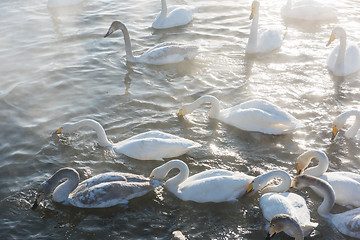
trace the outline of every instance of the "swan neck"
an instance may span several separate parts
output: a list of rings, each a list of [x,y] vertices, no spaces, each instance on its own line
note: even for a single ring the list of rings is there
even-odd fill
[[[264,194],[270,192],[283,192],[287,191],[290,187],[291,183],[291,178],[285,171],[279,170],[275,170],[263,175],[262,176],[261,185],[264,186],[274,179],[276,178],[280,178],[281,179],[281,183],[277,185],[271,185],[266,187],[262,189],[262,193]]]
[[[166,18],[167,14],[167,5],[166,0],[161,0],[161,9],[160,18]]]
[[[47,182],[49,185],[51,189],[55,189],[53,193],[53,200],[56,202],[63,202],[67,200],[69,195],[78,185],[80,178],[78,172],[73,169],[69,168],[63,168],[56,172]],[[58,184],[62,179],[66,179],[66,181],[59,185]]]
[[[257,45],[258,26],[259,17],[259,13],[258,10],[257,10],[254,15],[252,21],[252,23],[250,29],[250,33],[248,41],[248,45],[247,46],[248,48],[252,48],[256,49]]]
[[[337,65],[343,65],[345,60],[346,44],[346,33],[344,32],[345,33],[341,35],[339,39],[340,41],[338,56],[336,62]]]
[[[179,171],[179,173],[175,176],[171,178],[165,182],[165,186],[170,189],[177,190],[179,185],[180,184],[186,180],[189,176],[189,171],[188,167],[184,162],[175,160],[176,161],[171,161],[164,165],[164,169],[162,169],[166,172],[166,176],[172,169],[177,168]]]
[[[324,198],[323,201],[318,208],[318,212],[322,217],[327,216],[331,214],[330,211],[333,207],[335,203],[335,195],[334,191],[330,185],[327,182],[323,181],[319,181],[317,185],[316,183],[314,186],[323,193]]]
[[[86,119],[82,120],[73,124],[74,131],[82,127],[89,127],[96,131],[96,132],[98,139],[99,145],[103,146],[104,147],[111,147],[112,145],[107,138],[104,128],[97,122],[93,120],[89,119]]]
[[[318,160],[318,165],[313,167],[311,167],[305,170],[304,173],[309,175],[318,177],[323,175],[327,170],[329,165],[329,161],[328,158],[325,153],[318,151],[311,151],[307,157],[307,166],[311,161],[314,158]]]
[[[355,136],[360,128],[360,111],[354,110],[352,110],[348,112],[347,118],[349,118],[351,116],[355,116],[355,120],[352,126],[345,132],[345,136],[348,138],[356,137]]]
[[[191,112],[197,108],[201,105],[205,103],[209,103],[211,104],[211,108],[209,112],[209,117],[213,118],[217,116],[219,114],[220,110],[220,103],[218,99],[216,97],[208,95],[206,95],[199,98],[192,103],[188,105],[188,106]]]
[[[136,58],[133,55],[132,51],[131,42],[129,34],[127,27],[123,24],[121,22],[120,27],[120,28],[123,33],[125,45],[126,56],[127,60],[131,62],[135,61]]]
[[[304,235],[303,230],[302,230],[300,225],[298,224],[292,223],[294,224],[289,224],[288,227],[289,231],[291,231],[292,232],[295,239],[296,240],[302,240],[304,239]]]

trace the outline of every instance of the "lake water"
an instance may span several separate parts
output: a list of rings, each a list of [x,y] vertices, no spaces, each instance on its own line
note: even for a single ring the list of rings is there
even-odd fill
[[[270,0],[261,2],[260,25],[266,27],[275,25],[283,28],[286,33],[282,48],[269,54],[245,57],[245,48],[249,34],[251,1],[237,0],[200,0],[194,1],[168,0],[168,5],[190,5],[198,8],[192,23],[184,27],[153,31],[151,24],[160,9],[160,0],[95,1],[89,0],[75,6],[53,10],[48,8],[46,0],[1,0],[0,5],[0,110],[0,239],[169,239],[173,230],[180,229],[188,239],[264,239],[266,235],[266,222],[258,205],[260,194],[242,198],[237,202],[213,204],[202,204],[181,201],[161,187],[143,197],[132,200],[128,205],[103,209],[87,210],[56,204],[47,198],[45,205],[34,211],[30,210],[38,185],[61,167],[72,167],[78,170],[82,180],[107,171],[124,171],[148,176],[152,169],[160,165],[159,161],[140,161],[116,154],[99,146],[94,131],[84,129],[65,137],[59,137],[55,132],[65,122],[90,118],[99,121],[104,127],[111,141],[115,142],[149,130],[160,130],[199,142],[203,146],[179,157],[188,164],[191,174],[216,168],[238,171],[254,176],[276,169],[283,169],[294,177],[296,173],[295,161],[298,155],[311,148],[326,151],[330,160],[330,171],[348,171],[360,173],[360,140],[345,139],[343,134],[334,142],[330,141],[332,119],[347,109],[359,109],[360,89],[360,72],[343,78],[333,76],[326,66],[326,58],[337,42],[325,47],[334,25],[341,25],[346,29],[350,40],[360,43],[360,2],[355,0],[323,1],[337,8],[340,14],[336,21],[318,23],[298,21],[286,21],[280,17],[280,8],[286,1]],[[176,114],[183,103],[188,103],[205,94],[215,95],[226,108],[254,98],[266,99],[288,111],[303,122],[306,127],[291,134],[276,136],[242,131],[208,118],[209,106],[205,105],[185,118],[178,118]],[[135,54],[139,54],[155,44],[170,41],[196,44],[200,47],[199,54],[194,60],[163,66],[127,63],[122,35],[119,31],[109,38],[102,38],[113,20],[120,20],[128,26]],[[307,200],[313,220],[320,223],[312,235],[312,239],[351,239],[337,232],[315,212],[321,200],[309,189],[300,192]],[[284,233],[275,239],[290,239]],[[336,211],[345,210],[337,206]]]

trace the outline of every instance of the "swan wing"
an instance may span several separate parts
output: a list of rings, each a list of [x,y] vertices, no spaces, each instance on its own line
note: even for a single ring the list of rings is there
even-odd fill
[[[258,34],[257,47],[257,52],[264,53],[272,51],[278,48],[282,45],[283,34],[281,29],[279,28],[277,29],[264,29],[260,30]]]
[[[179,139],[184,139],[184,138],[171,134],[159,131],[154,130],[143,133],[139,134],[138,134],[123,141],[130,141],[136,139],[156,138],[169,139],[176,139],[181,140]]]
[[[178,192],[175,194],[181,199],[187,201],[193,201],[202,203],[205,202],[215,202],[236,201],[238,197],[243,196],[246,192],[246,186],[251,182],[252,178],[246,175],[233,176],[225,175],[227,176],[216,175],[219,173],[209,172],[210,177],[206,177],[206,173],[202,173],[203,179],[198,176],[193,178],[189,178],[179,185]]]
[[[188,24],[192,19],[193,18],[193,14],[196,10],[196,8],[173,6],[167,9],[167,15],[165,18],[161,18],[161,14],[158,14],[158,15],[152,25],[152,27],[158,29],[162,29],[174,27],[181,26]]]
[[[100,183],[91,187],[87,188],[82,191],[73,192],[69,196],[69,200],[72,205],[83,208],[99,208],[110,207],[119,204],[123,204],[127,203],[130,199],[142,196],[152,190],[156,187],[160,185],[160,181],[147,179],[148,181],[137,182],[119,181],[113,181]]]
[[[342,213],[332,215],[331,220],[332,222],[341,233],[345,235],[357,238],[360,238],[360,208],[356,208]]]
[[[222,121],[246,131],[255,131],[264,133],[269,134],[283,134],[290,131],[304,126],[298,120],[290,114],[282,110],[278,107],[266,101],[262,100],[254,100],[221,111],[218,117],[218,119]]]
[[[200,144],[190,140],[183,138],[165,138],[148,137],[144,138],[137,138],[125,140],[118,143],[113,147],[116,152],[121,153],[133,158],[141,160],[163,160],[163,158],[170,158],[179,156],[184,154],[191,149],[202,146]]]
[[[329,20],[337,18],[337,10],[332,7],[326,6],[316,1],[310,0],[304,0],[302,1],[296,1],[293,3],[291,8],[287,8],[286,5],[283,7],[281,13],[283,17],[295,19],[307,20],[312,21]]]
[[[344,63],[345,68],[344,70],[346,74],[350,74],[355,72],[359,70],[360,68],[360,55],[358,46],[353,43],[349,42],[348,41],[347,48]]]
[[[144,62],[149,64],[160,65],[166,64],[177,63],[182,61],[186,59],[190,59],[194,58],[197,54],[198,47],[193,45],[189,45],[172,43],[165,43],[160,46],[156,46],[150,49],[140,56],[139,61]]]

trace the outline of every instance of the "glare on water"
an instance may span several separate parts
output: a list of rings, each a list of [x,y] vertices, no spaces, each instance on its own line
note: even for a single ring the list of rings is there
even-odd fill
[[[259,27],[280,27],[285,34],[281,48],[268,54],[245,55],[245,47],[249,36],[251,0],[201,1],[168,0],[168,5],[190,5],[198,8],[193,21],[186,26],[162,30],[153,30],[151,25],[161,7],[160,0],[96,1],[88,0],[70,7],[48,8],[46,0],[1,0],[0,5],[0,105],[1,127],[0,158],[0,239],[156,239],[169,239],[173,231],[179,229],[188,239],[265,239],[267,224],[258,205],[260,193],[242,198],[238,202],[211,204],[201,204],[181,201],[165,189],[161,187],[143,197],[131,200],[128,205],[103,209],[85,210],[57,204],[47,199],[42,207],[34,211],[30,210],[38,185],[61,167],[72,167],[78,170],[82,180],[107,171],[124,171],[148,176],[152,169],[163,163],[156,161],[141,161],[117,154],[98,145],[94,131],[85,128],[71,135],[59,136],[54,132],[65,122],[91,118],[103,124],[110,141],[117,142],[148,130],[159,130],[199,142],[203,146],[179,157],[189,165],[190,175],[206,170],[217,168],[238,171],[254,176],[276,169],[286,170],[293,177],[296,173],[295,158],[309,148],[326,151],[330,161],[330,171],[346,171],[360,173],[360,145],[358,139],[345,139],[342,131],[336,142],[330,141],[332,119],[346,110],[359,109],[360,95],[360,72],[344,77],[336,77],[327,69],[326,62],[330,52],[338,43],[338,39],[326,48],[332,29],[337,25],[345,27],[349,40],[360,45],[360,10],[358,1],[349,0],[333,1],[320,1],[339,10],[337,20],[317,22],[289,20],[281,17],[280,10],[286,1],[267,0],[261,1]],[[180,107],[206,94],[216,96],[225,108],[256,98],[266,99],[287,111],[303,122],[305,127],[290,134],[276,136],[239,130],[208,117],[209,106],[205,105],[183,118],[176,116]],[[139,55],[156,44],[169,41],[199,45],[199,53],[194,60],[160,66],[126,62],[122,32],[117,32],[107,39],[103,37],[114,19],[125,23],[129,31],[134,55]],[[298,192],[307,199],[313,221],[321,223],[312,234],[314,239],[347,239],[320,217],[316,211],[321,199],[310,190]],[[340,212],[347,209],[336,206],[335,211]],[[289,239],[284,233],[278,239]]]

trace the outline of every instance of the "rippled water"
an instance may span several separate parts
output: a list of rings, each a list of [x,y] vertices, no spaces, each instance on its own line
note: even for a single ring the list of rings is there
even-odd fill
[[[61,167],[69,166],[79,170],[82,180],[107,171],[125,171],[148,176],[153,168],[162,163],[155,161],[140,161],[112,153],[97,145],[94,132],[85,129],[60,139],[54,132],[65,122],[89,118],[97,120],[103,125],[110,139],[115,142],[149,130],[159,130],[191,139],[202,144],[201,148],[193,150],[180,158],[188,164],[191,174],[215,168],[239,171],[254,176],[279,168],[295,176],[295,158],[307,149],[313,148],[325,151],[330,158],[330,169],[359,173],[360,140],[349,140],[341,136],[334,142],[330,142],[331,120],[344,110],[359,109],[360,89],[360,73],[343,78],[335,77],[326,69],[326,59],[334,44],[330,47],[324,47],[335,24],[341,25],[347,30],[350,40],[360,43],[360,2],[351,0],[325,1],[339,9],[338,21],[320,23],[284,21],[278,12],[285,1],[270,0],[261,2],[260,21],[261,26],[277,25],[287,32],[282,47],[273,53],[257,56],[245,56],[244,51],[249,33],[249,18],[251,1],[228,1],[200,0],[194,1],[168,0],[169,5],[180,4],[196,6],[198,10],[192,23],[188,26],[155,32],[150,26],[160,8],[160,0],[96,1],[88,0],[77,6],[54,10],[48,9],[46,0],[1,0],[0,5],[0,74],[0,129],[0,239],[169,239],[173,230],[180,229],[188,239],[264,239],[266,222],[258,206],[259,194],[241,199],[236,203],[202,204],[181,201],[163,188],[159,188],[143,197],[133,200],[126,206],[118,206],[107,209],[84,210],[57,204],[47,199],[44,206],[33,212],[29,209],[35,197],[35,191],[40,183]],[[267,99],[288,111],[306,124],[305,128],[288,135],[274,136],[241,131],[206,117],[209,106],[205,106],[183,119],[177,117],[176,113],[182,104],[190,102],[205,94],[215,95],[225,108],[255,98]],[[115,33],[113,37],[102,38],[113,20],[122,20],[128,26],[135,53],[141,53],[155,44],[167,41],[190,42],[200,46],[199,55],[192,61],[163,66],[126,63],[122,33]],[[321,200],[310,191],[302,191],[301,195],[307,198],[313,221],[319,222],[319,226],[312,235],[312,239],[349,239],[336,231],[317,214],[316,209]],[[284,233],[277,239],[289,239]],[[337,211],[345,210],[337,206]]]

